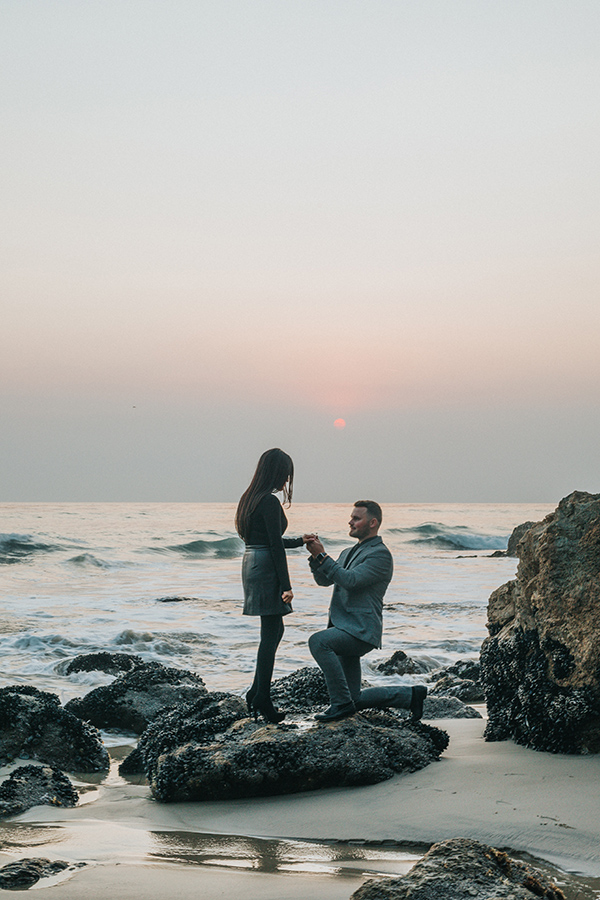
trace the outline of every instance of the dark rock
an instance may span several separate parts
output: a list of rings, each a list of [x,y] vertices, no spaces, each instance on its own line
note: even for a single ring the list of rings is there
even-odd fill
[[[119,773],[123,775],[143,773],[155,767],[159,756],[164,753],[176,751],[178,747],[192,742],[199,743],[208,743],[218,735],[223,734],[235,721],[247,717],[246,704],[236,695],[219,692],[211,693],[207,692],[192,703],[182,705],[159,714],[143,733],[137,747],[120,765]]]
[[[29,686],[7,686],[0,689],[0,761],[5,762],[18,758],[38,760],[54,767],[73,772],[103,771],[109,768],[109,758],[97,730],[61,706],[58,696]]]
[[[430,674],[429,679],[436,683],[429,690],[430,694],[457,698],[466,703],[473,702],[484,702],[485,698],[483,687],[480,681],[480,663],[475,660],[459,660],[452,665],[436,670]]]
[[[422,674],[429,671],[429,667],[423,662],[410,658],[403,650],[396,650],[389,659],[377,664],[376,669],[386,675],[398,674],[402,675],[409,674]]]
[[[544,900],[566,900],[564,893],[542,873],[530,866],[512,859],[503,852],[473,840],[463,839],[453,839],[434,844],[426,855],[405,876],[380,880],[369,880],[350,896],[352,900],[431,900],[529,900],[540,897]]]
[[[108,674],[115,675],[130,671],[144,664],[142,657],[132,654],[101,652],[79,655],[69,662],[65,669],[66,675],[83,671],[102,671]]]
[[[130,776],[144,774],[144,764],[143,757],[138,746],[120,763],[118,771],[121,776]]]
[[[473,681],[480,681],[480,664],[478,660],[474,659],[461,659],[453,664],[445,667],[439,671],[443,673],[455,676],[461,679],[469,679]],[[432,678],[435,678],[435,673],[432,673]]]
[[[423,717],[427,720],[431,720],[449,718],[482,718],[481,714],[472,707],[466,704],[455,696],[437,696],[429,694],[425,699]],[[407,711],[405,715],[409,715]]]
[[[529,529],[537,523],[530,521],[522,523],[514,528],[509,538],[506,555],[510,557],[519,557],[518,546],[519,542]]]
[[[526,530],[519,543],[520,560],[516,579],[498,588],[488,600],[488,636],[481,651],[481,667],[489,718],[485,734],[488,740],[512,740],[534,749],[566,753],[600,752],[600,494],[575,492],[563,499],[552,514]]]
[[[466,703],[473,702],[484,702],[485,698],[481,684],[469,679],[461,679],[451,675],[445,675],[437,681],[430,691],[430,695],[450,697],[454,697]]]
[[[166,603],[183,602],[188,602],[197,601],[197,598],[193,598],[180,596],[169,596],[165,597],[156,598],[158,602]]]
[[[26,858],[7,864],[0,868],[0,889],[13,890],[25,889],[38,882],[41,878],[53,876],[69,868],[82,867],[85,863],[72,864],[64,861],[41,858]]]
[[[273,682],[271,690],[271,696],[275,705],[281,707],[289,712],[303,712],[311,709],[316,706],[329,706],[329,697],[322,671],[317,667],[304,667]]]
[[[505,550],[496,550],[487,556],[489,557],[487,558],[505,558],[508,556],[508,552]]]
[[[191,702],[208,692],[203,681],[197,674],[185,670],[164,667],[157,662],[138,664],[130,671],[117,678],[112,684],[96,688],[82,698],[70,700],[65,706],[68,711],[99,728],[114,728],[141,734],[158,713],[169,707]]]
[[[77,792],[66,775],[60,771],[47,766],[26,765],[18,767],[11,774],[0,786],[0,818],[18,814],[34,806],[43,805],[49,805],[61,807],[75,807],[79,799]]]
[[[148,742],[144,750],[146,772],[154,797],[159,801],[213,800],[292,793],[326,787],[371,784],[387,779],[397,772],[417,770],[438,759],[449,741],[446,733],[420,722],[403,722],[383,711],[368,711],[338,722],[305,728],[291,723],[278,726],[257,724],[246,718],[235,722],[223,733],[206,742],[193,739],[182,743],[180,738],[165,740],[164,731],[158,730],[154,747]],[[175,729],[184,737],[186,733],[186,712],[184,708]],[[175,743],[172,750],[164,750],[165,743]],[[176,710],[171,715],[175,721]]]

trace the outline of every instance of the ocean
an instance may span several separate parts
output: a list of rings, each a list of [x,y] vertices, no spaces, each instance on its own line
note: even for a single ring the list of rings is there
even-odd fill
[[[102,651],[126,652],[199,673],[209,689],[243,693],[252,679],[259,619],[242,616],[240,570],[243,547],[233,528],[234,503],[5,503],[0,505],[0,578],[3,590],[0,617],[0,685],[26,684],[57,693],[63,703],[113,679],[101,672],[64,674],[69,661],[80,654]],[[383,538],[394,556],[395,572],[385,600],[384,646],[363,659],[363,675],[375,684],[383,679],[373,667],[398,649],[435,667],[477,655],[486,633],[486,606],[491,591],[515,576],[517,559],[490,555],[506,547],[512,528],[526,520],[540,520],[554,508],[549,504],[384,504]],[[293,613],[285,617],[286,631],[276,660],[275,679],[313,662],[307,647],[307,636],[325,626],[331,589],[318,587],[311,578],[304,549],[287,551],[294,594]],[[333,557],[349,544],[347,524],[351,505],[294,503],[288,512],[288,536],[316,530]],[[397,681],[411,682],[411,676],[393,676]]]

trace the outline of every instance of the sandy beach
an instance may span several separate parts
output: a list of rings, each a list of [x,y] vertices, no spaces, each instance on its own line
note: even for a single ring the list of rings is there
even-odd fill
[[[152,801],[147,786],[123,780],[113,769],[106,779],[82,794],[80,806],[73,810],[38,807],[2,825],[3,863],[24,856],[45,856],[87,863],[86,867],[38,883],[36,889],[57,896],[56,882],[60,882],[61,898],[101,898],[110,893],[121,897],[154,900],[174,892],[178,897],[224,898],[242,892],[246,898],[299,897],[347,898],[371,874],[404,874],[432,842],[453,837],[467,837],[543,860],[570,873],[583,873],[594,890],[600,890],[600,756],[557,756],[528,750],[510,742],[486,743],[483,738],[484,719],[435,721],[450,734],[450,745],[441,760],[420,771],[371,786],[248,800],[164,805]]]

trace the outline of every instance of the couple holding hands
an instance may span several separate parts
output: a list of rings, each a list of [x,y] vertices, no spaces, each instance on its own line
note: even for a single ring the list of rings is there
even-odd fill
[[[272,723],[281,722],[286,715],[271,704],[270,689],[276,652],[284,632],[283,616],[292,611],[292,592],[285,550],[305,545],[310,554],[309,563],[316,584],[333,587],[327,628],[309,637],[309,649],[323,673],[330,698],[330,708],[314,717],[321,722],[332,722],[349,716],[361,709],[391,707],[409,709],[414,719],[420,719],[427,690],[425,686],[372,687],[361,691],[361,657],[381,645],[383,622],[383,598],[393,573],[393,558],[378,533],[382,519],[381,506],[372,500],[356,500],[349,521],[349,535],[358,542],[342,552],[337,561],[330,558],[316,533],[294,538],[283,537],[288,524],[282,505],[274,494],[281,492],[288,508],[292,500],[294,468],[292,458],[277,447],[262,454],[251,482],[238,503],[235,525],[245,544],[242,568],[245,615],[261,616],[260,636],[254,680],[246,696],[249,712]]]

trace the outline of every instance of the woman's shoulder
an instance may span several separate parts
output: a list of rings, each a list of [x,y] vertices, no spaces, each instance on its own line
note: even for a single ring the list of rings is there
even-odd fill
[[[257,505],[256,509],[262,512],[279,512],[281,509],[281,505],[278,499],[272,492],[263,496]]]

